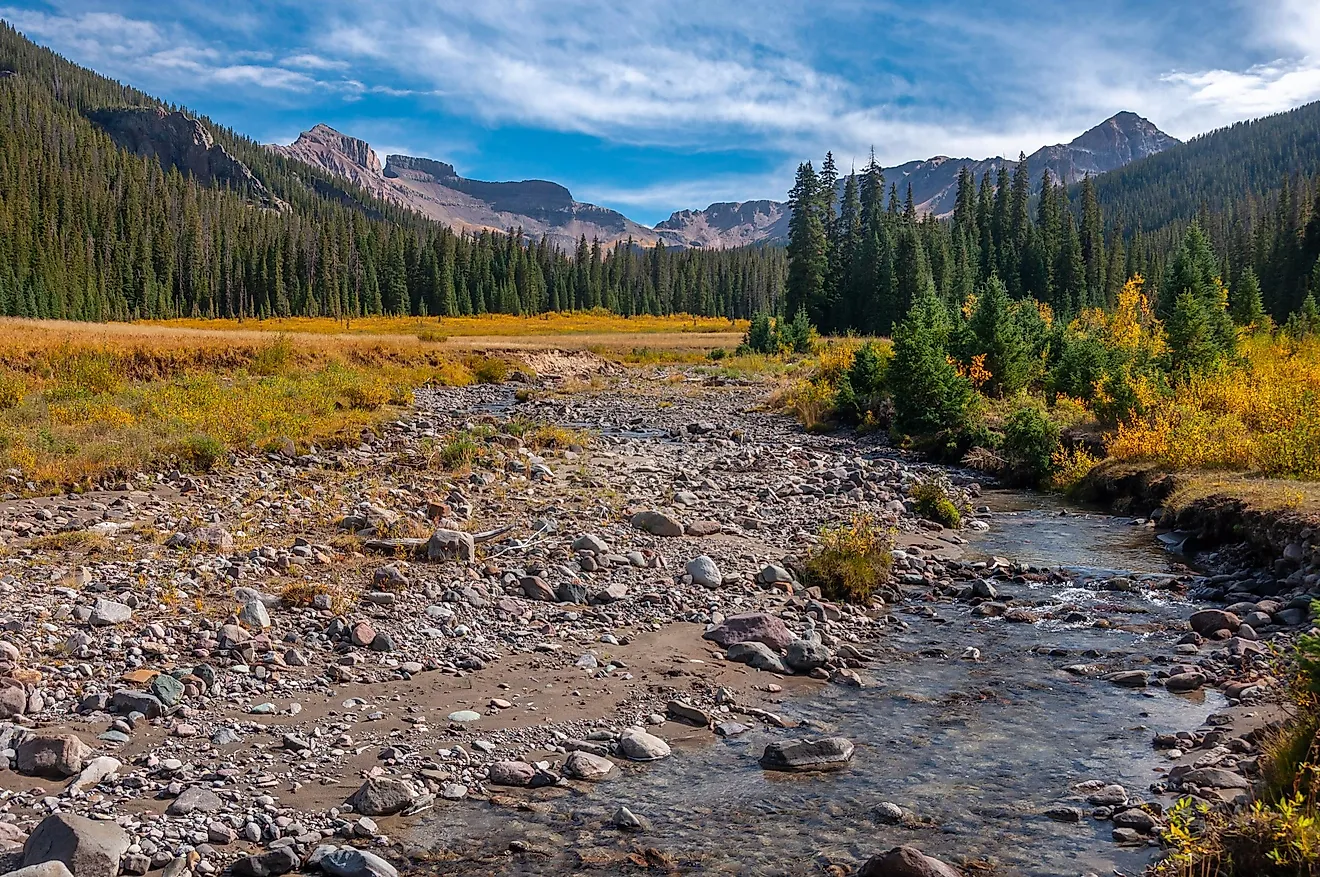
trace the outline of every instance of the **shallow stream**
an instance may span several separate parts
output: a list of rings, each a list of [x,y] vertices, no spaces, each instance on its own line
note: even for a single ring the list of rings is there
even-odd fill
[[[1163,760],[1151,746],[1152,733],[1194,728],[1224,703],[1216,692],[1183,698],[1156,688],[1143,693],[1068,674],[1061,667],[1114,655],[1168,651],[1162,623],[1184,617],[1194,608],[1142,584],[1170,571],[1170,560],[1147,531],[1123,519],[1078,513],[1053,499],[1026,494],[997,494],[988,500],[996,511],[990,532],[974,535],[971,553],[1072,570],[1073,583],[1054,586],[1013,585],[1014,596],[1092,607],[1119,621],[1113,629],[1060,623],[1022,624],[972,617],[965,606],[939,604],[943,625],[919,620],[887,641],[902,657],[864,670],[868,689],[823,686],[818,694],[784,701],[779,714],[802,724],[794,731],[760,730],[702,745],[678,745],[672,759],[624,770],[620,777],[587,789],[537,793],[531,810],[475,805],[437,810],[410,840],[467,857],[438,866],[445,874],[634,874],[649,848],[684,873],[758,875],[819,874],[833,862],[852,865],[901,842],[947,859],[984,858],[1005,875],[1139,874],[1154,851],[1117,846],[1106,822],[1058,823],[1040,814],[1057,802],[1086,806],[1068,787],[1084,778],[1118,782],[1140,797],[1158,777]],[[846,735],[858,746],[850,768],[835,774],[786,775],[763,772],[756,760],[770,740],[828,734]],[[650,821],[650,830],[628,836],[608,826],[620,804]],[[1087,580],[1127,572],[1139,587],[1127,592],[1089,590]],[[913,817],[904,824],[885,824],[874,808],[891,801]],[[966,647],[979,649],[979,661],[962,659]]]

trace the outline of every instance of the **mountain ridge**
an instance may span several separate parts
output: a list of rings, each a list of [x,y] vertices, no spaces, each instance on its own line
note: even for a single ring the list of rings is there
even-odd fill
[[[1088,174],[1097,176],[1158,153],[1180,143],[1145,118],[1128,111],[1119,112],[1066,143],[1041,147],[1026,158],[1033,175],[1033,192],[1039,191],[1039,171],[1048,170],[1056,181],[1072,184]],[[786,201],[717,202],[702,210],[677,211],[655,227],[678,236],[686,246],[734,246],[786,239],[790,213]],[[979,180],[983,174],[996,175],[1001,168],[1014,169],[1019,162],[1001,156],[977,160],[939,155],[884,168],[886,183],[897,185],[901,193],[910,184],[918,214],[933,213],[941,218],[952,213],[958,177],[964,166]],[[764,205],[756,221],[750,222],[740,218],[739,211],[728,208],[749,203]]]
[[[383,164],[369,143],[321,123],[304,132],[291,144],[267,146],[278,155],[307,163],[350,181],[379,198],[404,206],[461,230],[476,232],[486,230],[502,232],[519,228],[532,240],[545,235],[554,245],[571,251],[583,237],[609,245],[628,239],[639,245],[653,245],[665,238],[664,233],[632,221],[618,211],[575,200],[568,188],[552,181],[535,179],[494,182],[463,178],[450,163],[431,158],[391,154]]]

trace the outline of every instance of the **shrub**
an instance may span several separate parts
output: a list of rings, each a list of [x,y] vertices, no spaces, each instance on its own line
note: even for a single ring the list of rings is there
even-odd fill
[[[961,523],[961,516],[952,487],[941,477],[933,476],[916,480],[911,492],[917,514],[926,519],[937,522],[949,528],[958,528]]]
[[[1051,461],[1052,474],[1050,485],[1054,490],[1066,492],[1077,486],[1095,466],[1101,461],[1081,446],[1068,449],[1060,447],[1053,455]]]
[[[816,330],[812,325],[804,309],[800,309],[791,322],[785,326],[781,324],[778,328],[781,345],[796,354],[803,355],[810,354],[813,350],[818,337]]]
[[[22,401],[25,394],[25,385],[20,376],[16,373],[0,368],[0,411],[16,408]]]
[[[65,349],[55,358],[52,370],[53,382],[45,388],[43,395],[50,401],[63,401],[83,398],[115,392],[122,388],[122,381],[116,370],[114,358],[108,352],[84,349],[72,351]]]
[[[438,459],[442,467],[452,471],[469,468],[482,455],[482,448],[469,433],[459,433],[444,444],[438,452]]]
[[[182,438],[172,450],[182,466],[198,472],[209,472],[226,456],[226,449],[223,443],[211,435],[204,433],[198,433]]]
[[[436,329],[429,328],[425,328],[418,331],[416,335],[419,342],[438,344],[448,342],[449,336]]]
[[[1016,409],[1005,422],[1003,450],[1017,479],[1033,486],[1038,484],[1051,473],[1053,456],[1059,450],[1059,429],[1039,405],[1027,404]]]
[[[475,382],[483,384],[495,384],[502,383],[507,379],[509,372],[509,364],[503,359],[486,357],[481,359],[472,365],[472,371]]]
[[[893,538],[890,532],[880,529],[871,518],[862,516],[853,519],[849,525],[822,530],[819,546],[805,564],[807,585],[820,587],[822,595],[828,600],[840,602],[864,603],[871,599],[881,587],[889,581],[892,569]]]
[[[352,409],[364,411],[376,411],[392,401],[393,394],[390,387],[382,383],[369,380],[364,380],[359,382],[350,384],[343,388],[343,396],[346,406]]]
[[[877,411],[884,394],[886,372],[890,356],[873,342],[867,342],[855,351],[852,363],[840,381],[835,406],[842,416],[855,422],[863,422],[871,412]]]
[[[272,376],[282,373],[292,361],[294,352],[292,342],[287,336],[279,334],[267,344],[257,349],[254,354],[249,368],[252,373],[261,376]]]

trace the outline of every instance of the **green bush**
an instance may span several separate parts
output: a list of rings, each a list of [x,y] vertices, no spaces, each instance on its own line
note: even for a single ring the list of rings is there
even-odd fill
[[[496,358],[483,358],[472,367],[474,379],[477,383],[488,384],[496,384],[504,382],[507,378],[509,373],[509,365],[506,361]]]
[[[1059,448],[1060,434],[1057,426],[1039,405],[1029,404],[1016,408],[1005,423],[1002,449],[1010,464],[1016,478],[1026,484],[1037,485],[1047,478],[1052,470],[1052,458]]]
[[[893,541],[891,533],[877,527],[870,517],[857,517],[847,526],[824,529],[818,547],[805,563],[806,583],[810,586],[819,586],[825,599],[837,602],[866,603],[891,578]]]
[[[805,355],[812,353],[817,339],[817,334],[804,309],[800,309],[791,322],[785,326],[781,324],[778,328],[781,345],[796,354]]]
[[[888,361],[884,351],[873,342],[866,342],[855,352],[852,364],[840,381],[835,404],[836,411],[845,419],[855,422],[862,422],[868,413],[875,412],[884,396]]]
[[[939,523],[950,528],[958,528],[961,523],[961,514],[951,486],[941,478],[934,476],[917,480],[911,492],[917,514],[923,518]]]
[[[196,472],[210,472],[226,455],[226,448],[221,441],[206,433],[197,433],[183,438],[175,446],[173,451],[181,466]]]

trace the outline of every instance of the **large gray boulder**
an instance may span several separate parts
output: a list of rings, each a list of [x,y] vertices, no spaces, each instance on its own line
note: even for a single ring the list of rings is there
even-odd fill
[[[606,779],[615,769],[614,763],[607,758],[584,751],[576,750],[568,754],[563,764],[563,775],[572,779],[594,782]]]
[[[726,649],[727,660],[746,664],[756,669],[784,675],[790,675],[791,671],[784,663],[780,656],[768,646],[760,642],[750,641],[733,644]]]
[[[121,859],[130,846],[130,839],[126,832],[113,822],[93,820],[67,813],[57,813],[46,817],[28,837],[23,850],[23,866],[29,866],[54,861],[62,862],[75,877],[118,877]]]
[[[456,560],[466,562],[472,562],[475,558],[475,542],[472,534],[445,528],[441,528],[434,531],[426,545],[427,558],[432,561],[443,560]]]
[[[1241,625],[1241,621],[1238,616],[1233,613],[1217,609],[1205,609],[1192,614],[1188,622],[1193,630],[1200,635],[1209,637],[1222,630],[1237,632]]]
[[[401,812],[409,807],[416,796],[416,792],[410,784],[402,780],[388,777],[375,777],[367,780],[348,800],[355,813],[371,817],[391,815]]]
[[[774,742],[767,745],[759,762],[766,769],[793,771],[828,770],[841,768],[847,765],[855,752],[852,742],[843,737],[831,737],[812,741],[808,740]]]
[[[798,639],[789,644],[783,662],[796,672],[805,673],[822,666],[830,660],[831,655],[828,649],[821,643],[803,639]]]
[[[667,757],[672,753],[669,745],[662,739],[645,731],[641,728],[634,727],[625,730],[620,736],[618,743],[618,751],[621,756],[633,761],[653,761]]]
[[[236,877],[274,877],[294,871],[302,864],[299,854],[290,846],[276,848],[256,855],[240,858],[231,865],[231,873]]]
[[[703,634],[703,638],[714,642],[726,649],[735,643],[758,642],[765,644],[777,652],[786,649],[796,638],[778,617],[764,612],[751,612],[728,617],[722,623]]]
[[[701,555],[686,563],[685,570],[695,584],[711,587],[720,585],[723,579],[721,571],[715,562],[707,555]]]

